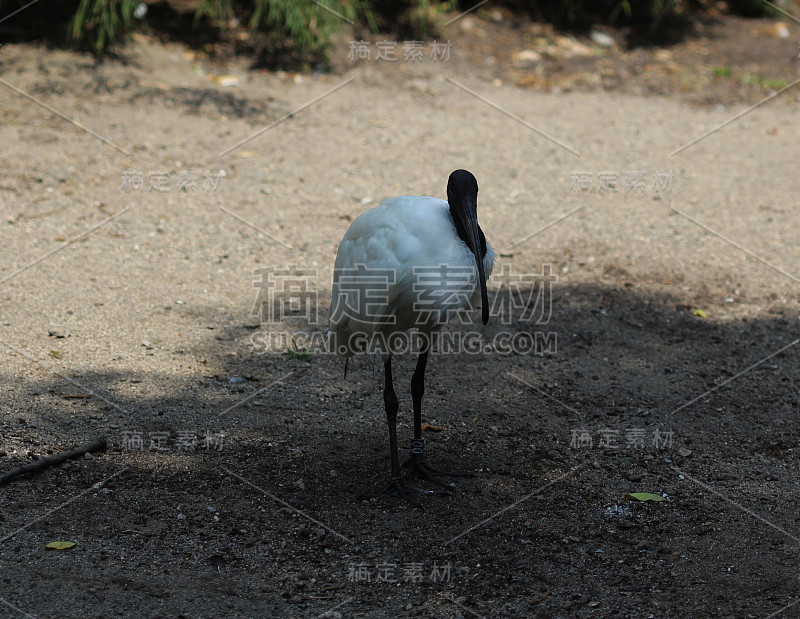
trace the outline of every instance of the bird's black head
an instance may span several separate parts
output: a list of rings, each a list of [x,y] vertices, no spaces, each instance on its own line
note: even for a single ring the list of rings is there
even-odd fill
[[[461,168],[451,173],[448,181],[447,192],[448,202],[450,210],[458,236],[463,240],[475,256],[482,302],[482,323],[487,325],[489,314],[489,308],[483,259],[486,252],[486,239],[478,225],[477,214],[477,200],[478,186],[477,181],[471,173]]]
[[[451,205],[466,196],[470,196],[477,200],[478,186],[477,181],[473,174],[466,170],[460,169],[450,173],[447,190],[448,201]]]

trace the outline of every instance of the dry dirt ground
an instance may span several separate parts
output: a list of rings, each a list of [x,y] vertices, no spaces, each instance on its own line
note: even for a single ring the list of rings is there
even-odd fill
[[[473,44],[468,28],[453,33],[451,61],[357,63],[323,76],[248,71],[247,63],[205,64],[182,47],[137,40],[120,59],[97,65],[88,57],[21,44],[2,47],[0,210],[1,471],[105,435],[109,450],[0,487],[0,616],[309,617],[799,617],[800,397],[798,103],[793,89],[676,152],[746,110],[753,96],[699,107],[672,95],[525,89],[472,67],[463,50]],[[460,166],[474,171],[480,183],[480,219],[512,287],[542,293],[551,303],[532,320],[515,309],[510,322],[497,317],[480,331],[480,353],[436,354],[429,364],[424,409],[430,458],[436,463],[473,472],[448,496],[424,497],[417,507],[395,499],[355,500],[387,480],[388,462],[380,367],[359,358],[345,379],[341,362],[317,350],[267,345],[283,333],[325,331],[331,270],[338,242],[353,217],[383,197],[408,193],[443,196],[447,175]],[[415,359],[405,354],[395,363],[403,448],[411,431],[408,383]],[[537,334],[549,350],[509,352],[502,337]],[[25,97],[14,87],[80,123],[84,131]],[[785,52],[795,57],[800,28],[792,22]],[[493,301],[509,298],[498,275],[490,283]],[[652,492],[669,500],[639,503],[631,492]],[[45,550],[51,541],[74,541],[71,550]],[[792,60],[783,78],[789,83],[799,76]]]

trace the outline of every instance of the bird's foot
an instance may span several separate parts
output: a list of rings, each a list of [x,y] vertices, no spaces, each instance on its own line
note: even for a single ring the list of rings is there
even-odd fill
[[[446,488],[453,488],[454,484],[450,483],[446,483],[436,478],[441,476],[456,477],[469,477],[470,473],[444,470],[426,465],[424,458],[421,454],[412,454],[410,458],[401,467],[409,469],[406,479],[420,479],[425,480]]]
[[[449,491],[428,490],[407,484],[401,477],[391,479],[387,485],[381,490],[375,493],[367,494],[363,494],[358,497],[358,500],[367,500],[385,496],[402,498],[416,504],[413,495],[418,494],[426,495],[443,494],[450,494]]]

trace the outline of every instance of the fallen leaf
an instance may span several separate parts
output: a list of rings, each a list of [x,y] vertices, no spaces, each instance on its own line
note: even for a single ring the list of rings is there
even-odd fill
[[[238,76],[234,75],[215,75],[213,76],[209,76],[209,79],[223,86],[236,86],[239,84],[239,80]]]
[[[55,541],[47,544],[46,547],[47,550],[62,550],[69,549],[75,546],[76,544],[75,542],[63,541]]]
[[[440,432],[444,430],[444,427],[440,426],[434,426],[429,424],[425,424],[422,426],[422,430],[425,431]]]
[[[259,156],[260,154],[258,151],[247,150],[243,151],[239,151],[232,156],[235,158],[250,158]]]
[[[643,502],[648,501],[661,502],[666,500],[663,496],[656,494],[644,492],[639,493],[629,493],[624,496],[629,497]]]
[[[700,309],[696,309],[692,311],[692,315],[702,318],[707,318],[708,316],[706,312],[704,310]]]
[[[528,599],[529,604],[537,604],[542,602],[550,595],[551,591],[551,590],[548,589],[537,597],[535,598]]]

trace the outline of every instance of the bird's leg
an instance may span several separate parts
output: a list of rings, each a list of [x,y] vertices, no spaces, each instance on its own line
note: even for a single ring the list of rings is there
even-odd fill
[[[402,479],[398,453],[396,421],[399,404],[393,385],[391,365],[391,356],[384,363],[385,376],[384,401],[389,431],[391,474],[391,479],[385,488],[379,492],[371,495],[361,495],[359,499],[367,499],[382,496],[398,496],[409,499],[408,492],[415,492],[425,494],[434,494],[434,492],[406,485]]]
[[[391,474],[391,482],[395,481],[399,482],[401,478],[398,453],[396,421],[399,404],[393,385],[391,362],[391,357],[389,357],[384,364],[385,374],[384,401],[389,431]]]
[[[421,409],[422,400],[424,393],[424,379],[429,351],[428,347],[420,352],[417,363],[411,382],[411,389],[414,413],[414,436],[411,441],[410,457],[402,466],[409,469],[408,477],[426,479],[444,487],[452,487],[452,484],[446,484],[436,479],[437,476],[468,476],[467,473],[440,470],[429,466],[425,462],[424,448],[425,440],[422,436]]]

